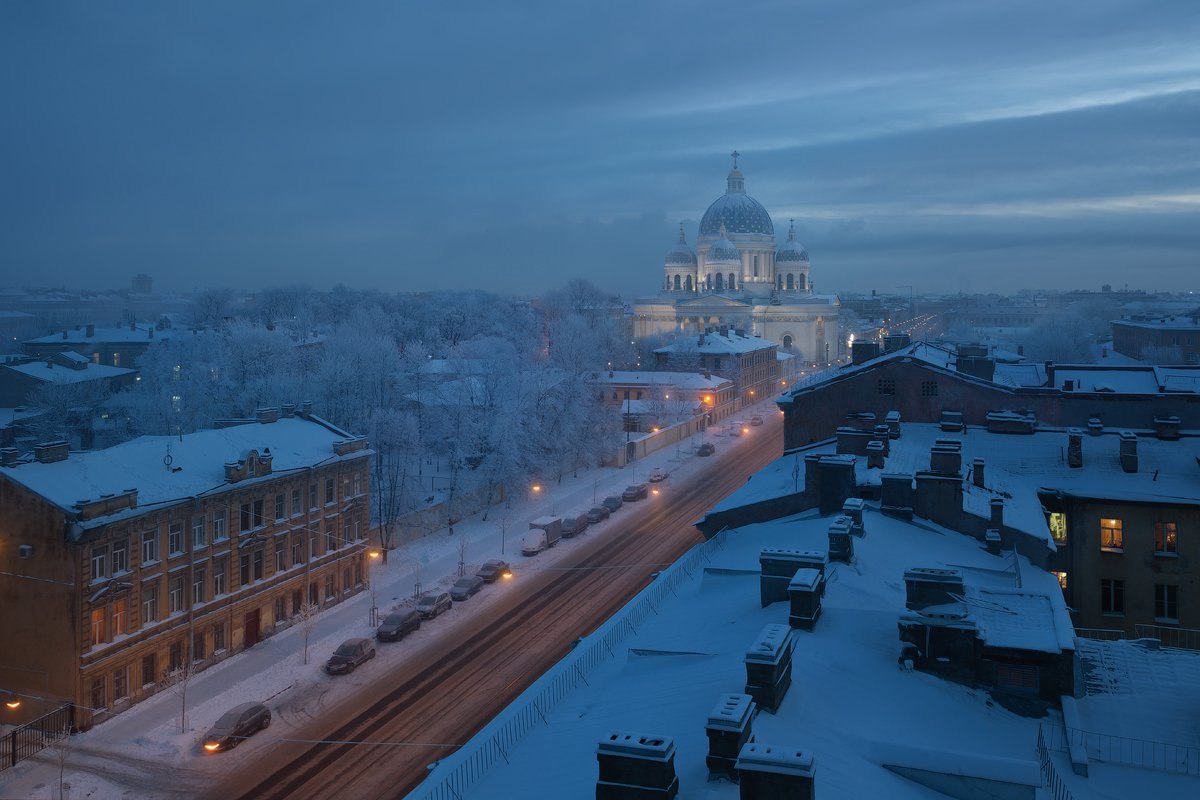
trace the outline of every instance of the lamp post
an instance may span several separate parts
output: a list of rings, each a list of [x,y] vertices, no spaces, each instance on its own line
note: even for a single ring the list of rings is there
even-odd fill
[[[369,625],[375,627],[379,624],[378,619],[378,614],[376,588],[374,577],[375,565],[381,556],[381,551],[373,549],[368,552],[368,582],[371,594],[371,604],[369,612]]]

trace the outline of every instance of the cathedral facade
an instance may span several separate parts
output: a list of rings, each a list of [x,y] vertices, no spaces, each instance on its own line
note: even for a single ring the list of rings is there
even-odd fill
[[[713,201],[701,219],[695,248],[688,244],[682,223],[676,245],[666,254],[662,289],[656,296],[641,298],[633,304],[634,336],[688,336],[724,326],[779,343],[781,349],[805,362],[822,362],[839,356],[838,327],[839,300],[836,295],[822,295],[814,293],[808,252],[796,239],[794,221],[790,224],[786,241],[777,245],[773,220],[767,210],[745,191],[745,179],[737,164],[739,154],[735,151],[725,194]]]

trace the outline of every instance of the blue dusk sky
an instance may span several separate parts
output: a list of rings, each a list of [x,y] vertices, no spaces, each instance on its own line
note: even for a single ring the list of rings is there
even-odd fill
[[[402,290],[473,288],[535,294],[579,276],[628,298],[656,291],[680,221],[694,243],[699,216],[724,190],[730,150],[739,149],[748,192],[768,208],[782,242],[791,217],[810,254],[817,291],[1001,291],[1111,285],[1170,290],[1194,290],[1200,258],[1200,1],[761,2],[458,2],[78,2],[8,0],[0,4],[0,182],[0,285],[126,287],[130,276],[146,271],[164,291],[223,285],[249,289],[296,283]]]

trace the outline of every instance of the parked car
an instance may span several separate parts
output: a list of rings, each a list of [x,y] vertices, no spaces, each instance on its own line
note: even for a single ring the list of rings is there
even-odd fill
[[[586,531],[589,523],[586,510],[585,511],[573,512],[563,518],[563,536],[568,538]]]
[[[203,740],[203,749],[208,752],[216,752],[223,749],[235,747],[244,739],[256,732],[268,728],[271,722],[271,714],[266,705],[258,702],[247,702],[234,707],[221,716],[205,736]]]
[[[376,651],[371,641],[364,638],[353,638],[345,641],[337,648],[325,665],[325,671],[330,674],[351,673],[358,666],[375,657]]]
[[[606,497],[602,502],[602,505],[607,508],[610,512],[614,512],[623,505],[623,500],[621,496],[614,495]]]
[[[608,508],[603,505],[598,505],[591,508],[587,513],[588,520],[590,524],[596,524],[608,518],[611,513]]]
[[[698,446],[696,453],[698,456],[705,457],[713,455],[715,452],[715,446],[707,441]]]
[[[648,476],[648,481],[654,483],[660,482],[664,480],[668,477],[668,472],[664,469],[660,467],[655,467],[650,472]]]
[[[418,612],[423,619],[431,619],[448,610],[452,607],[452,601],[448,592],[439,592],[424,595],[419,599],[416,608]]]
[[[494,583],[499,578],[506,575],[511,575],[510,567],[507,561],[499,560],[492,560],[487,562],[477,571],[476,575],[486,583]]]
[[[763,416],[759,415],[754,415],[750,421],[750,426],[760,426],[764,424]]]
[[[460,577],[451,588],[450,593],[451,599],[455,601],[465,601],[480,591],[485,583],[478,575]]]
[[[647,497],[648,490],[646,484],[641,483],[627,486],[622,495],[622,500],[628,502],[633,502]]]
[[[386,616],[377,629],[375,637],[379,642],[391,642],[398,641],[406,635],[419,629],[421,622],[420,614],[414,610],[403,610],[394,612]]]

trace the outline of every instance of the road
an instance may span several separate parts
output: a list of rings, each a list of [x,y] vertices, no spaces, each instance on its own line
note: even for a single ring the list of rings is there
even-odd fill
[[[622,507],[614,517],[619,529],[578,542],[571,559],[555,569],[523,572],[519,580],[504,585],[502,602],[490,603],[471,616],[458,637],[424,649],[362,687],[352,698],[283,733],[274,726],[269,733],[281,735],[255,752],[250,762],[238,765],[206,796],[214,800],[293,798],[402,798],[424,779],[427,765],[447,755],[464,743],[566,653],[575,639],[591,632],[645,586],[651,572],[670,563],[702,539],[691,525],[719,500],[745,482],[748,476],[781,455],[782,423],[779,414],[765,414],[766,424],[740,440],[729,439],[717,446],[727,450],[679,486],[665,485],[662,495]],[[381,662],[373,662],[361,669],[388,668]]]

